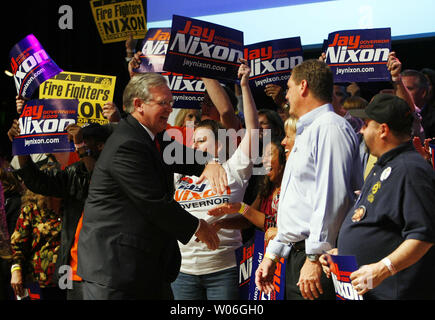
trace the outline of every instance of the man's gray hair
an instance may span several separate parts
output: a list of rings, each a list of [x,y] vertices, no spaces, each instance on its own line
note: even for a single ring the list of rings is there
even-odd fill
[[[139,98],[145,101],[147,101],[153,97],[150,97],[149,89],[153,87],[159,87],[157,86],[167,85],[167,81],[161,74],[155,73],[146,73],[142,74],[138,74],[132,77],[127,85],[124,90],[123,97],[123,101],[124,111],[131,114],[134,110],[133,102],[134,98]]]

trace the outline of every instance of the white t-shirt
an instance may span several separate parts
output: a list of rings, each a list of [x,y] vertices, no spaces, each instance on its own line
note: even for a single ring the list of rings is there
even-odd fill
[[[252,173],[252,163],[248,157],[238,148],[230,159],[222,165],[227,173],[228,186],[222,197],[212,192],[208,181],[204,180],[202,184],[195,184],[200,177],[190,176],[175,175],[175,200],[187,211],[199,219],[203,219],[209,223],[213,222],[219,219],[234,218],[239,214],[230,214],[217,218],[207,214],[208,210],[217,206],[223,203],[239,202],[243,201],[244,194],[250,177]],[[218,233],[220,244],[218,249],[212,251],[207,248],[206,244],[195,241],[195,237],[186,245],[179,243],[182,258],[182,262],[180,271],[187,274],[199,275],[212,273],[227,269],[236,266],[235,250],[242,245],[242,240],[240,230],[221,229]]]

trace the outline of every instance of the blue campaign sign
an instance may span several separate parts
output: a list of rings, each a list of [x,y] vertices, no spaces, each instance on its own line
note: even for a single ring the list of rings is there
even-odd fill
[[[237,268],[239,277],[239,296],[240,300],[249,300],[250,295],[251,277],[253,271],[252,268],[252,263],[254,252],[254,240],[253,238],[248,241],[242,246],[235,251],[237,264]]]
[[[239,285],[240,299],[245,300],[284,300],[285,296],[285,272],[286,260],[283,258],[278,262],[274,277],[274,283],[275,290],[270,294],[266,294],[257,288],[255,282],[255,273],[263,258],[265,253],[264,232],[256,230],[254,237],[243,246],[236,250],[236,258],[239,275]]]
[[[14,155],[24,155],[42,153],[50,153],[69,152],[74,151],[74,146],[73,142],[68,141],[68,135],[65,129],[68,125],[77,123],[77,117],[78,99],[42,99],[40,100],[31,100],[26,103],[19,118],[20,135],[13,140],[12,149]]]
[[[157,72],[163,75],[166,79],[173,96],[174,103],[173,107],[177,108],[200,109],[200,104],[203,100],[206,88],[202,80],[198,77],[180,73],[166,72],[163,71],[163,66],[166,55],[171,32],[171,28],[150,28],[147,33],[142,45],[141,65],[136,69],[132,70],[137,73]]]
[[[204,82],[198,77],[188,75],[169,72],[164,72],[160,74],[162,74],[166,79],[169,87],[173,96],[174,103],[173,108],[199,109],[201,108],[200,104],[204,99],[204,93],[206,89]]]
[[[290,77],[292,69],[303,61],[303,51],[300,37],[294,37],[261,42],[245,46],[244,53],[244,58],[249,61],[250,69],[251,67],[250,84],[254,95],[263,94],[265,96],[264,89],[267,84],[276,84],[285,88],[288,80]]]
[[[14,75],[14,79],[18,95],[19,95],[25,98],[31,98],[32,95],[40,85],[40,84],[56,75],[62,71],[49,56],[37,39],[32,33],[20,41],[10,50],[11,68]]]
[[[243,58],[243,32],[223,26],[195,19],[174,15],[172,21],[171,34],[168,49],[163,68],[166,71],[216,79],[229,80],[236,80],[239,63],[239,58]]]
[[[363,300],[363,297],[356,292],[351,283],[350,276],[352,272],[358,270],[358,267],[355,256],[351,256],[329,255],[330,259],[329,263],[331,272],[331,276],[333,281],[337,300]]]
[[[132,70],[137,73],[154,72],[163,72],[163,66],[166,54],[171,32],[171,28],[149,28],[147,33],[142,43],[141,64],[139,68]]]
[[[331,67],[333,74],[335,83],[356,82],[371,82],[390,81],[391,77],[386,65],[391,48],[391,28],[379,28],[377,29],[362,29],[337,31],[329,34],[328,39],[328,45],[326,49],[326,63]]]

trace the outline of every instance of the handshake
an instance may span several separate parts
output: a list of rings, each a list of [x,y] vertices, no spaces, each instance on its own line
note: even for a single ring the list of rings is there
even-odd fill
[[[206,244],[209,249],[212,250],[216,250],[219,246],[220,240],[217,234],[217,229],[212,225],[208,223],[205,220],[201,219],[199,221],[199,227],[196,233],[195,232],[196,240],[194,241],[200,241]]]

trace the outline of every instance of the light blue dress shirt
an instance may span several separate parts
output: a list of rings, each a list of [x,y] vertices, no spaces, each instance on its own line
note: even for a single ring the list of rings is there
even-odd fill
[[[287,258],[291,248],[291,244],[305,240],[305,249],[307,254],[320,254],[335,247],[339,229],[345,216],[355,201],[355,191],[360,189],[363,181],[358,139],[351,125],[345,119],[334,112],[331,104],[325,104],[300,117],[297,123],[297,129],[295,143],[285,167],[282,183],[277,215],[278,234],[268,245],[266,252]]]

